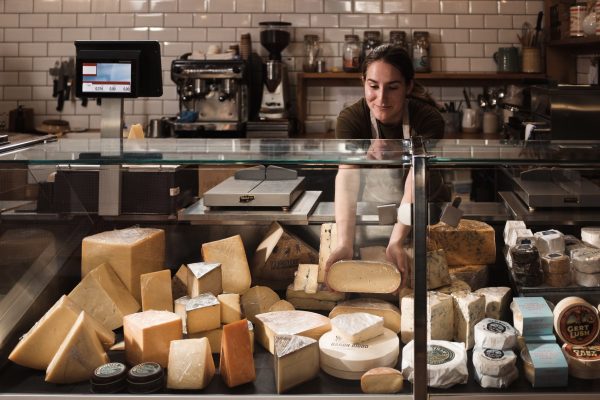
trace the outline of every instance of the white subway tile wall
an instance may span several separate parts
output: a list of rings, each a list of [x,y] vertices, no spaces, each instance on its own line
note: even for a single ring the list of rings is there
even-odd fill
[[[0,115],[20,105],[34,108],[37,124],[50,116],[68,119],[73,126],[98,128],[100,123],[100,108],[92,101],[84,108],[79,101],[67,101],[62,112],[56,111],[56,102],[52,95],[52,78],[48,71],[58,61],[63,61],[75,55],[73,41],[79,39],[114,40],[157,40],[161,43],[164,92],[162,98],[125,100],[126,123],[142,122],[164,115],[175,115],[178,111],[177,94],[169,73],[171,61],[184,53],[194,50],[206,50],[210,44],[218,44],[224,49],[237,42],[243,33],[251,33],[253,49],[263,56],[268,55],[259,42],[259,22],[272,20],[293,22],[292,42],[283,55],[290,68],[290,82],[296,83],[296,73],[302,69],[303,36],[312,32],[320,37],[327,66],[340,68],[344,34],[357,34],[362,38],[364,30],[379,30],[387,42],[391,30],[405,30],[410,38],[414,31],[426,30],[430,33],[432,70],[437,71],[496,71],[492,55],[499,47],[517,44],[517,35],[524,21],[535,24],[537,12],[543,9],[543,1],[491,0],[177,0],[0,0]],[[308,91],[308,118],[335,118],[344,105],[353,102],[362,95],[361,87],[311,87]],[[441,100],[461,99],[462,88],[432,87],[431,92]],[[578,66],[580,81],[586,81],[589,59],[583,57]]]

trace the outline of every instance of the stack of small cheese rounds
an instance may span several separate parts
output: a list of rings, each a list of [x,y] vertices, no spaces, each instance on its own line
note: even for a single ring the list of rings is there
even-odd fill
[[[473,351],[473,364],[475,368],[475,379],[483,388],[501,388],[508,387],[518,376],[518,371],[516,365],[516,356],[512,349],[516,346],[517,340],[517,332],[510,324],[496,319],[486,318],[478,323],[475,327],[475,347]]]

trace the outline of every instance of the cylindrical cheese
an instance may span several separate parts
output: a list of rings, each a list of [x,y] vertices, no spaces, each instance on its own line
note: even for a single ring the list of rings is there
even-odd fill
[[[577,285],[585,287],[600,287],[600,273],[586,273],[575,270],[573,272],[573,280]]]
[[[553,312],[554,316],[554,329],[563,342],[575,345],[584,346],[593,342],[598,335],[600,328],[600,322],[597,309],[586,301],[578,297],[572,296],[562,299],[556,306]]]
[[[545,274],[564,274],[570,272],[570,258],[562,253],[551,253],[541,257],[542,268]]]
[[[600,227],[581,227],[581,235],[582,241],[590,245],[595,247],[600,248]]]
[[[571,254],[571,263],[573,268],[577,271],[585,273],[590,274],[600,273],[600,249],[588,248],[584,248],[582,249],[574,250]]]
[[[475,373],[475,380],[479,383],[481,387],[486,388],[505,388],[511,385],[518,377],[518,369],[514,366],[506,375],[498,376],[494,376],[486,375],[481,373],[476,368]]]
[[[475,369],[480,373],[484,375],[495,376],[503,376],[509,374],[512,370],[516,368],[516,354],[511,350],[504,350],[475,347],[473,351],[473,356],[472,358]]]
[[[600,379],[600,346],[575,346],[567,344],[563,344],[562,350],[567,360],[569,371],[569,375],[581,379]]]
[[[506,350],[514,348],[517,343],[517,332],[511,325],[503,321],[489,318],[485,318],[476,324],[474,328],[475,346],[478,347],[502,350]]]
[[[571,285],[571,272],[559,274],[545,274],[544,281],[545,284],[552,287],[565,287]]]

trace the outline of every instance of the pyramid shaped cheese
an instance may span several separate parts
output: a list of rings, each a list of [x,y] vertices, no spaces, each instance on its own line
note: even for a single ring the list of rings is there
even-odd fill
[[[167,387],[171,389],[204,389],[211,381],[215,373],[215,367],[209,342],[207,338],[175,340],[170,342],[168,377],[167,378]]]
[[[82,309],[64,294],[53,306],[21,339],[9,356],[10,360],[20,365],[34,369],[43,370],[47,368],[67,334],[77,319]],[[103,326],[91,316],[85,320],[96,333],[102,345],[107,349],[115,343],[115,334]]]
[[[107,231],[84,238],[82,242],[82,277],[101,264],[106,262],[113,268],[117,275],[137,301],[141,302],[140,289],[140,274],[158,271],[164,268],[165,256],[165,234],[163,230],[150,228],[128,228],[121,230]]]
[[[275,349],[274,365],[277,393],[282,393],[300,384],[308,381],[316,377],[319,371],[319,349],[318,342],[314,339],[306,337],[293,335],[280,335],[275,337],[274,351]]]
[[[124,316],[138,311],[141,308],[139,304],[119,279],[112,268],[106,264],[102,264],[91,271],[82,280],[68,295],[70,299],[109,329],[113,330],[122,326]]]
[[[90,318],[82,311],[72,327],[48,366],[45,380],[48,382],[65,384],[79,382],[87,380],[91,377],[95,368],[110,361],[99,340],[97,335],[86,320]]]
[[[171,283],[171,273],[169,269],[159,271],[140,275],[142,306],[143,311],[152,309],[157,310],[173,311],[173,297]]]
[[[208,243],[204,243],[201,250],[204,261],[208,263],[220,263],[222,275],[222,288],[224,293],[236,293],[240,294],[250,288],[251,284],[251,277],[247,259],[243,243],[239,234],[225,239]]]
[[[223,331],[221,344],[220,363],[220,373],[224,382],[230,388],[254,381],[256,378],[256,374],[248,330],[248,324],[246,318],[223,326]]]

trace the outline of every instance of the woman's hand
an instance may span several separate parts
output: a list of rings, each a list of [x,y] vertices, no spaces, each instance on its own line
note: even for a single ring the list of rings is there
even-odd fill
[[[349,246],[338,246],[330,255],[326,262],[325,267],[325,283],[327,283],[327,274],[331,265],[338,261],[343,260],[353,260],[353,247]]]
[[[398,269],[401,275],[401,283],[400,288],[407,287],[410,279],[410,266],[407,260],[407,254],[403,247],[401,243],[390,243],[386,249],[386,256],[389,261],[398,267]]]

